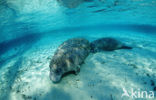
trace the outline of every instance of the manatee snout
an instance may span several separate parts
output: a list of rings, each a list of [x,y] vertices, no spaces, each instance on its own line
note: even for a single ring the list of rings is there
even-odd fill
[[[50,70],[50,74],[49,75],[50,79],[53,83],[57,83],[60,82],[62,75],[62,70],[61,69],[57,69],[55,70]]]

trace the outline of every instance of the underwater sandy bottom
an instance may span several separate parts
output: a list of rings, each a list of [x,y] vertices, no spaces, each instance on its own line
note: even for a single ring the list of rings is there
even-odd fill
[[[125,43],[134,47],[132,50],[119,50],[108,52],[99,52],[94,54],[90,54],[85,61],[85,62],[81,67],[80,73],[77,75],[71,74],[65,77],[63,77],[61,82],[57,84],[52,83],[49,78],[49,63],[55,51],[60,44],[64,41],[70,38],[75,37],[80,37],[84,34],[74,35],[51,35],[47,35],[43,36],[40,40],[33,44],[25,44],[11,49],[1,56],[1,61],[6,60],[6,62],[1,65],[0,70],[0,100],[132,100],[132,98],[126,97],[121,98],[123,91],[124,87],[129,93],[131,89],[138,90],[152,91],[154,90],[153,80],[156,84],[156,43],[155,39],[156,37],[144,34],[127,34],[124,31],[124,35],[118,34],[107,34],[107,32],[104,34],[89,34],[83,37],[90,39],[90,40],[109,36],[114,37],[120,40]],[[145,100],[143,99],[137,99],[140,100]],[[153,98],[149,100],[154,100]]]

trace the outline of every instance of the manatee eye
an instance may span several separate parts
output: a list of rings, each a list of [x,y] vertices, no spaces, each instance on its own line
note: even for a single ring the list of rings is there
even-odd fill
[[[56,69],[55,72],[57,74],[61,74],[62,70],[59,68],[60,69]]]

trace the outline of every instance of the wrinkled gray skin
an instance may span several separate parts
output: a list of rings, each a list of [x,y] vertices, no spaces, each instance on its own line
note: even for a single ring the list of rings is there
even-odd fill
[[[96,40],[92,42],[91,43],[91,52],[94,53],[102,51],[111,51],[119,49],[132,49],[132,47],[127,46],[119,41],[113,38],[107,37],[105,38],[101,38]]]
[[[54,55],[50,63],[50,79],[54,82],[52,83],[56,83],[60,81],[62,77],[62,75],[66,73],[71,71],[75,71],[75,73],[78,73],[80,69],[80,65],[83,64],[84,61],[87,56],[89,55],[90,51],[90,44],[88,40],[81,38],[72,38],[74,39],[70,39],[62,43],[58,48],[54,54]]]

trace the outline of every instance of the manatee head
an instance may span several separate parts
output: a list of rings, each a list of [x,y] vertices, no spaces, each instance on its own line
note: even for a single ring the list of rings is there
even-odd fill
[[[54,82],[52,83],[58,83],[61,79],[63,73],[62,69],[57,66],[58,67],[50,67],[50,76],[49,74],[50,79]],[[55,66],[55,65],[54,64],[54,66]]]

